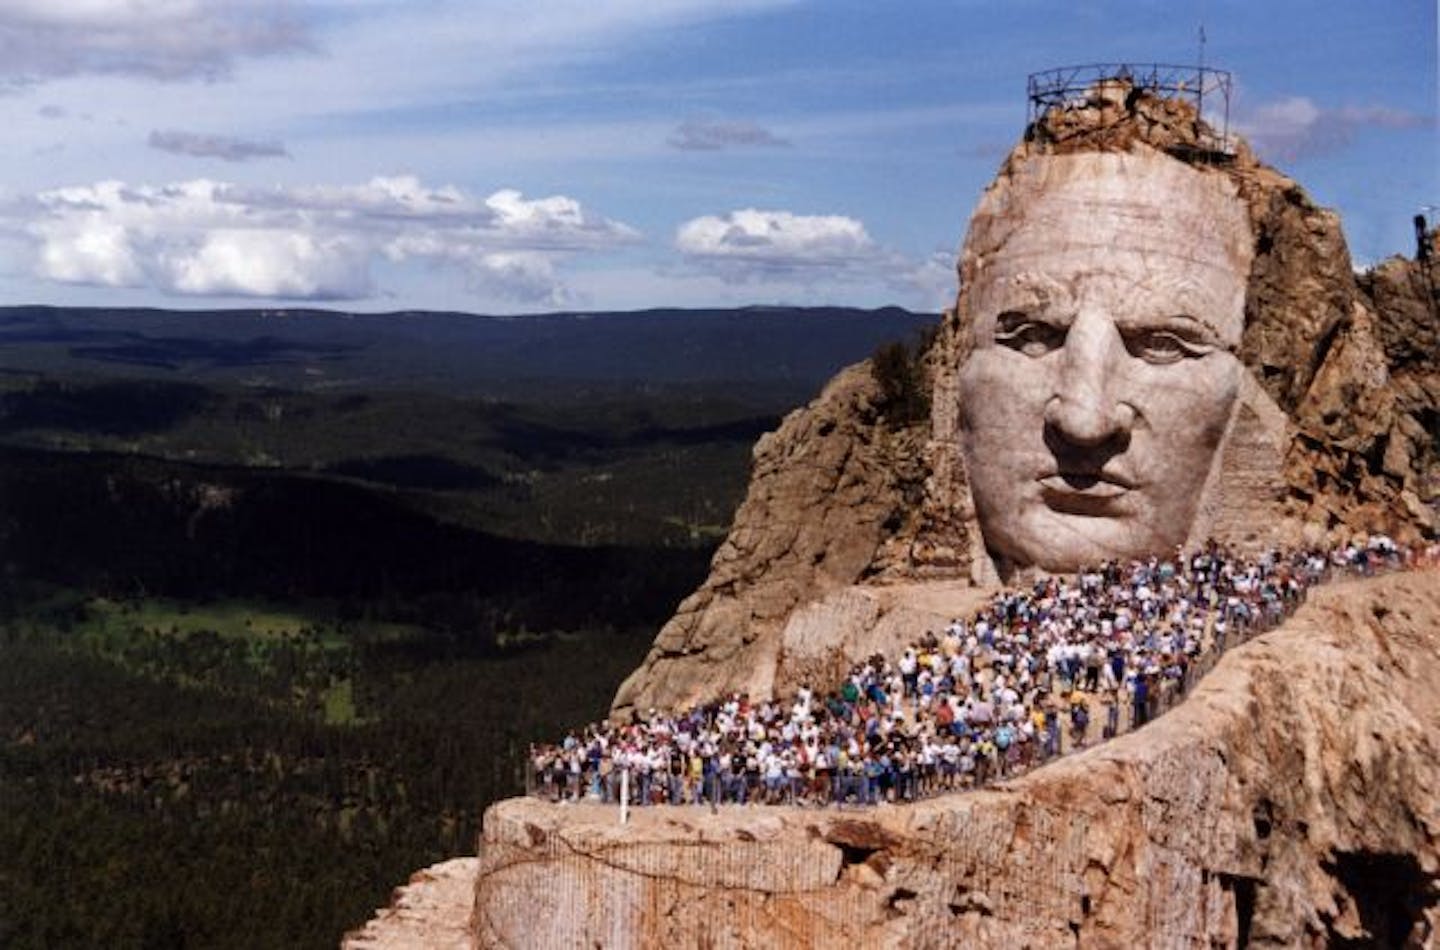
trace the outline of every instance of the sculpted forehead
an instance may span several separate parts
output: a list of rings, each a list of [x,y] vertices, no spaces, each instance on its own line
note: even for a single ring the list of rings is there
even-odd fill
[[[1036,157],[1020,164],[1007,179],[987,192],[974,216],[963,254],[972,320],[1005,309],[1079,306],[1083,295],[1100,296],[1134,310],[1139,317],[1161,312],[1188,314],[1208,324],[1215,335],[1234,344],[1242,328],[1245,290],[1253,254],[1253,241],[1244,204],[1224,175],[1201,173],[1161,153],[1094,153]]]

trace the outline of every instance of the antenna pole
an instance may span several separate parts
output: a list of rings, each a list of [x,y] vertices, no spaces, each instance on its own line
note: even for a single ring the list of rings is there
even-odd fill
[[[1198,29],[1199,49],[1199,69],[1198,73],[1199,87],[1197,94],[1197,121],[1203,119],[1203,102],[1206,83],[1205,66],[1205,58],[1206,36],[1203,17],[1203,2],[1202,5],[1202,14]]]
[[[1207,6],[1205,0],[1199,0],[1198,34],[1199,50],[1199,65],[1201,69],[1203,79],[1203,71],[1205,64],[1205,50],[1207,39],[1205,29],[1206,8]]]

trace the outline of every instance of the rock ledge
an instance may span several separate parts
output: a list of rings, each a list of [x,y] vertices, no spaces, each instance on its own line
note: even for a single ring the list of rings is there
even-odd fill
[[[845,811],[755,808],[637,810],[631,825],[620,827],[613,808],[553,806],[529,799],[501,803],[487,812],[475,890],[474,936],[480,946],[936,946],[940,945],[1150,947],[1338,945],[1430,946],[1440,931],[1440,693],[1440,575],[1430,570],[1321,587],[1287,625],[1227,655],[1184,704],[1148,728],[1047,766],[996,789],[935,799],[914,806]]]

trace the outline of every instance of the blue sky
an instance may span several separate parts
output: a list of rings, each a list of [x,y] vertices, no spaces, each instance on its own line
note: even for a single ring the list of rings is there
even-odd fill
[[[1270,160],[1343,215],[1353,257],[1361,265],[1412,248],[1410,217],[1423,205],[1440,205],[1435,0],[1118,2],[801,0],[468,0],[0,0],[0,118],[9,135],[0,186],[0,295],[8,303],[182,307],[323,305],[347,310],[448,309],[490,313],[789,303],[943,308],[954,294],[953,258],[972,206],[1025,123],[1025,75],[1052,66],[1099,61],[1194,62],[1203,19],[1207,62],[1235,73],[1231,121]]]

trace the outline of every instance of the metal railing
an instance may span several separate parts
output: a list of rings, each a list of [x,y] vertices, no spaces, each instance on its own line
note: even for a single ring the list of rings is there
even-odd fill
[[[1193,102],[1199,131],[1210,130],[1210,136],[1202,136],[1200,143],[1204,150],[1225,155],[1232,155],[1234,147],[1229,136],[1229,116],[1233,80],[1230,72],[1202,66],[1162,64],[1098,63],[1054,68],[1030,74],[1027,78],[1028,123],[1038,122],[1049,110],[1084,105],[1091,91],[1109,84],[1121,84],[1128,89],[1147,91],[1165,98],[1179,98]],[[1205,120],[1207,102],[1212,116],[1218,111],[1218,122]]]

